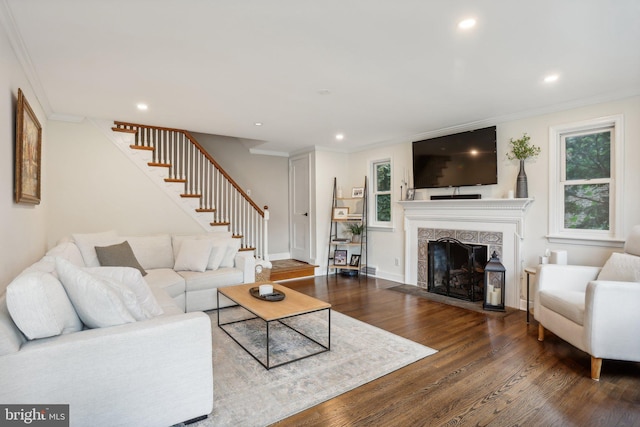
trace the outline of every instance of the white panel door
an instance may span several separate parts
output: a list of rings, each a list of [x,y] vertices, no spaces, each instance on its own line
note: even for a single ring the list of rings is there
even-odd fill
[[[310,201],[309,174],[310,170],[309,163],[309,156],[305,156],[296,159],[292,159],[290,163],[290,186],[292,199],[290,206],[291,230],[290,239],[291,257],[300,261],[311,262],[311,258]]]

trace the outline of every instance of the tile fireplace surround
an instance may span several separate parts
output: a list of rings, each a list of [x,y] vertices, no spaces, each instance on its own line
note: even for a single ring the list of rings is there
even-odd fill
[[[527,305],[521,293],[521,280],[523,269],[523,255],[522,246],[524,239],[524,224],[527,208],[534,201],[530,199],[455,199],[453,200],[424,200],[400,202],[404,210],[405,252],[405,283],[419,286],[426,287],[427,265],[427,244],[429,240],[436,240],[442,237],[453,237],[465,243],[487,244],[489,256],[493,250],[497,251],[506,270],[505,295],[505,306],[522,309]]]

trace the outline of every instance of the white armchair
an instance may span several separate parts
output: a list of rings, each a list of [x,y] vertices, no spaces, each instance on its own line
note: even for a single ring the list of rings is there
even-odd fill
[[[640,339],[638,335],[640,328],[640,226],[635,226],[625,244],[625,253],[613,253],[603,268],[597,267],[547,264],[538,266],[537,274],[538,284],[534,306],[535,319],[539,322],[538,340],[544,341],[545,328],[591,356],[591,378],[599,381],[602,359],[608,359],[640,362]]]

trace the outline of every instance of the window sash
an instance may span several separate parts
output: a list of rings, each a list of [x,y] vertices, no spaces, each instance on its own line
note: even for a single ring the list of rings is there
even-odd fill
[[[372,225],[389,226],[392,220],[392,206],[391,202],[392,176],[392,172],[391,159],[372,161],[372,172],[373,176],[372,183],[372,193],[374,205],[374,209],[372,210],[373,218]],[[383,186],[381,190],[379,184],[380,173],[385,173],[388,171],[388,179],[386,180],[387,184]],[[388,169],[382,168],[386,165],[388,165]],[[388,205],[384,207],[381,203]],[[384,209],[384,211],[379,210]]]
[[[622,231],[623,195],[624,137],[623,115],[613,115],[590,120],[562,125],[553,126],[549,127],[549,170],[550,174],[549,185],[549,229],[547,237],[551,243],[567,243],[614,247],[621,247],[624,241],[621,235]],[[603,132],[609,132],[609,146],[610,176],[605,178],[589,179],[566,179],[566,138]],[[579,228],[565,227],[566,212],[565,199],[566,186],[608,184],[609,196],[608,211],[609,221],[608,231],[589,228]]]

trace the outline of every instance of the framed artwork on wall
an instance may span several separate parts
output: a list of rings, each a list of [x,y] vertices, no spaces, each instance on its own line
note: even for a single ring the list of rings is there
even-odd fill
[[[41,199],[41,156],[42,128],[36,116],[31,108],[22,91],[18,88],[18,95],[16,125],[15,174],[15,203],[39,204]]]

